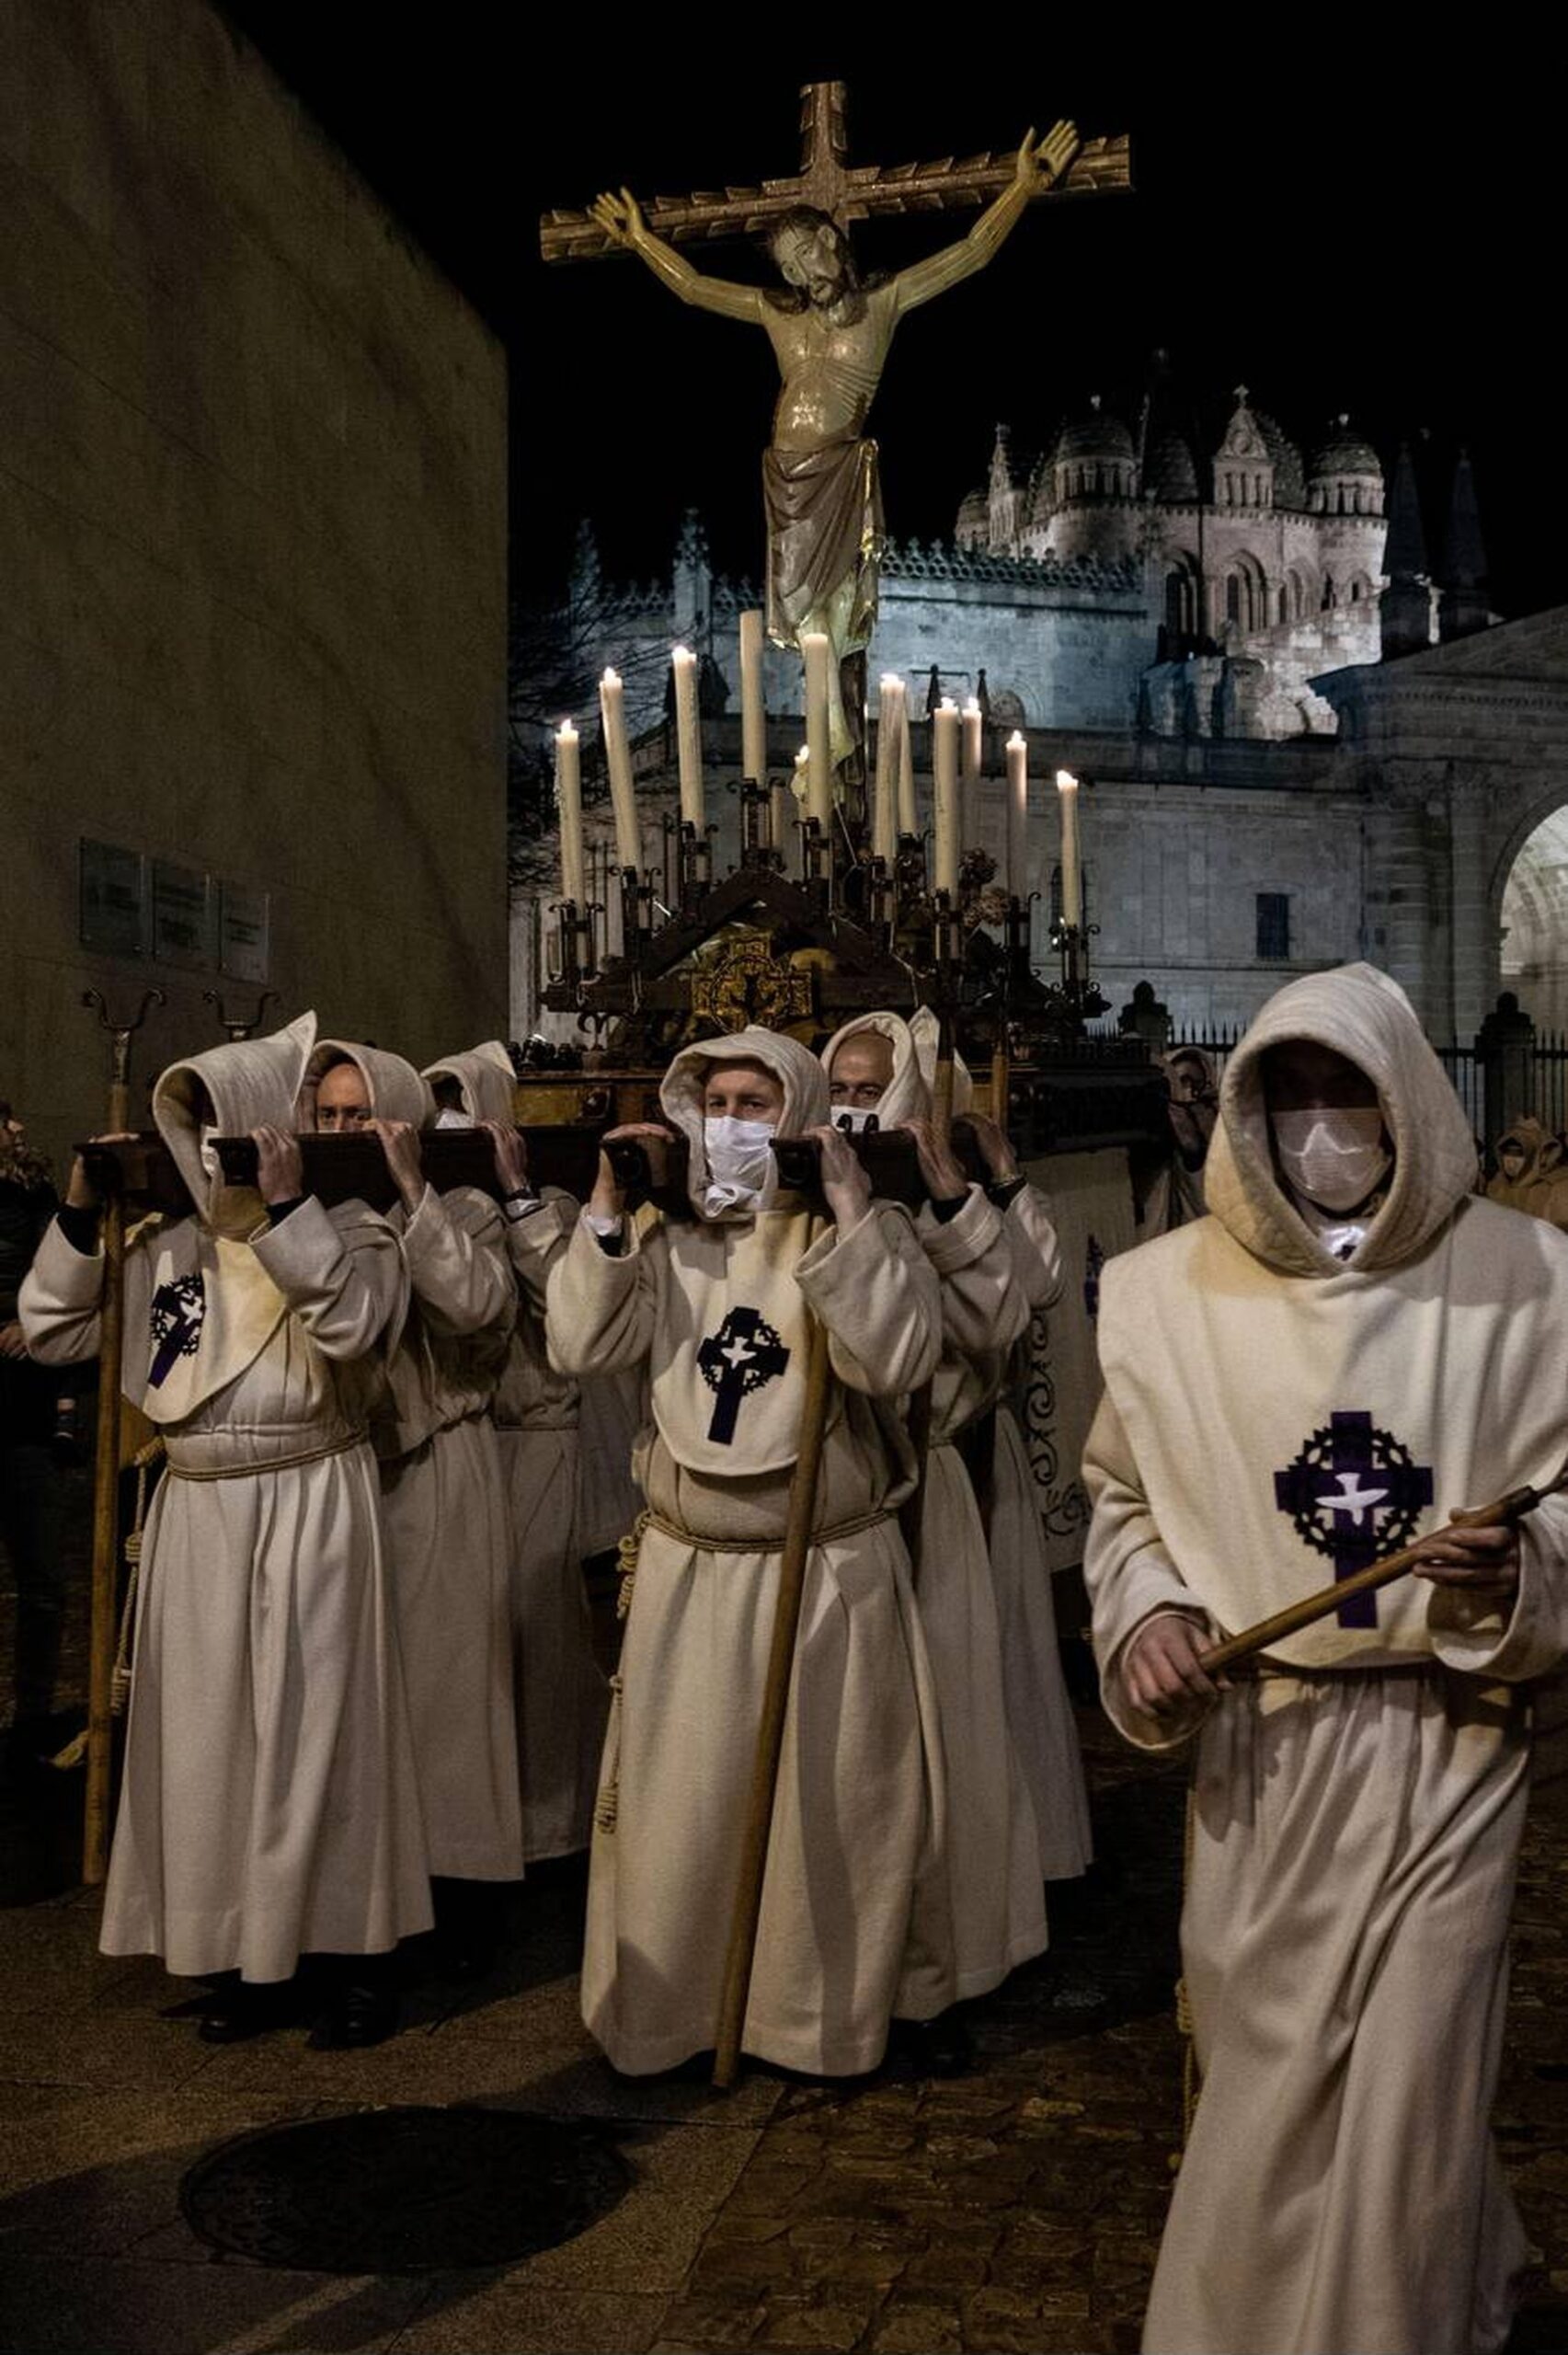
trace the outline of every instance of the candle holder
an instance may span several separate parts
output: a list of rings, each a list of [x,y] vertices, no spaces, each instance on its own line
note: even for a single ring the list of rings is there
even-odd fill
[[[634,965],[640,964],[644,937],[652,931],[652,886],[644,883],[635,865],[619,868],[622,946],[622,955],[624,961]]]
[[[697,903],[710,887],[712,879],[713,850],[712,836],[718,831],[715,825],[699,830],[692,821],[683,820],[680,821],[678,842],[679,902],[684,914],[694,913]]]
[[[738,786],[741,810],[741,864],[743,867],[770,869],[783,865],[782,856],[776,853],[770,841],[771,792],[767,784],[744,775]]]
[[[933,920],[933,952],[934,963],[939,971],[956,972],[962,959],[962,926],[957,908],[952,895],[944,889],[932,894]]]
[[[802,850],[802,875],[807,890],[826,903],[831,899],[833,843],[815,816],[795,821],[801,837]]]
[[[883,932],[890,946],[897,927],[898,905],[898,889],[896,870],[884,856],[871,858],[867,871],[865,898],[867,921],[872,928]]]
[[[593,919],[594,908],[567,900],[551,902],[551,911],[556,918],[556,951],[559,967],[554,980],[563,988],[573,989],[597,973]]]
[[[1063,999],[1080,1023],[1107,1011],[1110,1004],[1094,985],[1091,977],[1090,939],[1100,932],[1098,925],[1070,925],[1059,919],[1052,926],[1051,945],[1059,953],[1061,970],[1060,992]]]

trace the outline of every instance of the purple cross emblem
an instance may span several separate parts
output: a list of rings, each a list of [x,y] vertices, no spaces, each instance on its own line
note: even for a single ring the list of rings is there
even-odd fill
[[[1421,1511],[1434,1500],[1433,1473],[1414,1464],[1409,1450],[1391,1434],[1374,1426],[1369,1412],[1333,1412],[1327,1426],[1316,1430],[1290,1465],[1274,1474],[1276,1506],[1290,1517],[1301,1542],[1333,1560],[1335,1580],[1345,1579],[1413,1539]],[[1337,1621],[1344,1626],[1370,1627],[1378,1625],[1376,1594],[1356,1595],[1340,1605]]]

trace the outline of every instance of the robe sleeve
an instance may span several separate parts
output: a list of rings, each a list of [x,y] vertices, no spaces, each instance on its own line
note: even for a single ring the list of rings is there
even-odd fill
[[[1520,1577],[1518,1589],[1506,1615],[1496,1599],[1477,1595],[1460,1588],[1431,1583],[1426,1624],[1436,1657],[1449,1668],[1503,1682],[1528,1682],[1553,1671],[1568,1655],[1568,1504],[1561,1498],[1550,1498],[1519,1525]]]
[[[257,1258],[325,1357],[349,1362],[369,1356],[389,1326],[401,1320],[407,1281],[396,1236],[389,1223],[359,1202],[345,1203],[330,1213],[315,1196],[308,1198],[279,1225],[258,1235],[251,1243]]]
[[[920,1387],[933,1375],[943,1340],[941,1287],[905,1211],[877,1200],[847,1235],[830,1227],[809,1246],[795,1269],[800,1290],[828,1332],[831,1369],[844,1386],[874,1397],[895,1396]]]
[[[30,1357],[43,1364],[61,1365],[97,1356],[100,1346],[100,1307],[106,1263],[101,1249],[90,1255],[80,1253],[67,1241],[56,1218],[47,1226],[18,1294],[18,1313]]]
[[[505,1242],[505,1224],[497,1204],[473,1188],[459,1188],[443,1197],[428,1185],[418,1205],[403,1228],[402,1246],[412,1290],[430,1333],[450,1338],[471,1338],[511,1329],[517,1298]]]
[[[578,1220],[565,1248],[551,1267],[546,1281],[546,1339],[549,1361],[557,1373],[576,1376],[628,1370],[639,1366],[651,1349],[657,1306],[657,1290],[651,1253],[645,1248],[640,1222],[629,1214],[624,1221],[620,1250],[612,1255],[602,1248],[584,1212]]]
[[[1047,1197],[1033,1184],[1026,1183],[1004,1212],[1004,1222],[1019,1267],[1019,1274],[1032,1313],[1048,1309],[1059,1300],[1063,1288],[1062,1255]]]
[[[1213,1626],[1200,1598],[1185,1585],[1161,1541],[1124,1425],[1108,1391],[1104,1394],[1085,1446],[1082,1474],[1093,1508],[1082,1569],[1093,1610],[1093,1631],[1104,1704],[1117,1730],[1135,1746],[1154,1752],[1175,1749],[1196,1730],[1213,1704],[1195,1702],[1168,1717],[1157,1717],[1134,1706],[1122,1682],[1121,1668],[1130,1638],[1157,1615],[1179,1615],[1194,1620],[1207,1633]]]
[[[964,1358],[1006,1353],[1029,1327],[1030,1306],[1018,1279],[1018,1260],[1002,1215],[979,1187],[972,1187],[963,1206],[945,1224],[922,1219],[916,1231],[929,1263],[940,1280],[944,1349]]]
[[[529,1307],[541,1315],[545,1310],[548,1272],[567,1248],[578,1220],[578,1205],[569,1194],[559,1192],[547,1195],[540,1208],[524,1218],[507,1223],[505,1240],[517,1287]]]

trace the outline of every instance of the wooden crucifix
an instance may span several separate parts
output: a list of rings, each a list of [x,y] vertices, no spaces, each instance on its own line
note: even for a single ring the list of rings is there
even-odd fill
[[[1031,131],[1013,159],[993,155],[896,167],[847,165],[842,83],[813,83],[803,91],[803,168],[795,178],[653,201],[645,212],[628,190],[601,196],[589,214],[553,212],[542,222],[542,248],[547,260],[588,258],[620,247],[635,252],[685,303],[765,329],[783,379],[763,468],[767,531],[767,629],[778,645],[796,648],[808,633],[825,635],[830,649],[830,750],[852,828],[862,820],[865,652],[875,626],[883,526],[875,444],[863,431],[900,316],[985,266],[1036,196],[1120,191],[1130,184],[1126,137],[1082,143],[1072,124],[1059,121],[1037,146]],[[875,214],[945,210],[991,200],[967,236],[890,277],[862,281],[849,246],[848,223]],[[703,274],[675,250],[675,244],[761,232],[786,283],[770,290]]]

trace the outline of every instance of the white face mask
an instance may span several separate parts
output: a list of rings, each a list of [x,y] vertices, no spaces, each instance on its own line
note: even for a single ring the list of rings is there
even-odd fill
[[[474,1125],[466,1114],[458,1109],[446,1108],[438,1112],[434,1124],[435,1130],[467,1130]]]
[[[1282,1169],[1288,1183],[1299,1193],[1325,1210],[1343,1212],[1353,1210],[1372,1193],[1391,1166],[1392,1156],[1383,1142],[1382,1114],[1378,1107],[1346,1107],[1276,1112],[1271,1116],[1275,1143]]]
[[[845,1108],[835,1109],[830,1115],[831,1124],[844,1133],[864,1133],[879,1132],[879,1112],[874,1108]]]
[[[223,1173],[215,1147],[215,1140],[223,1132],[216,1123],[200,1123],[199,1129],[199,1156],[201,1167],[210,1179],[221,1181]]]
[[[727,1209],[753,1207],[773,1168],[771,1148],[774,1132],[773,1123],[726,1117],[704,1119],[704,1140],[710,1181],[703,1204],[710,1215]]]

